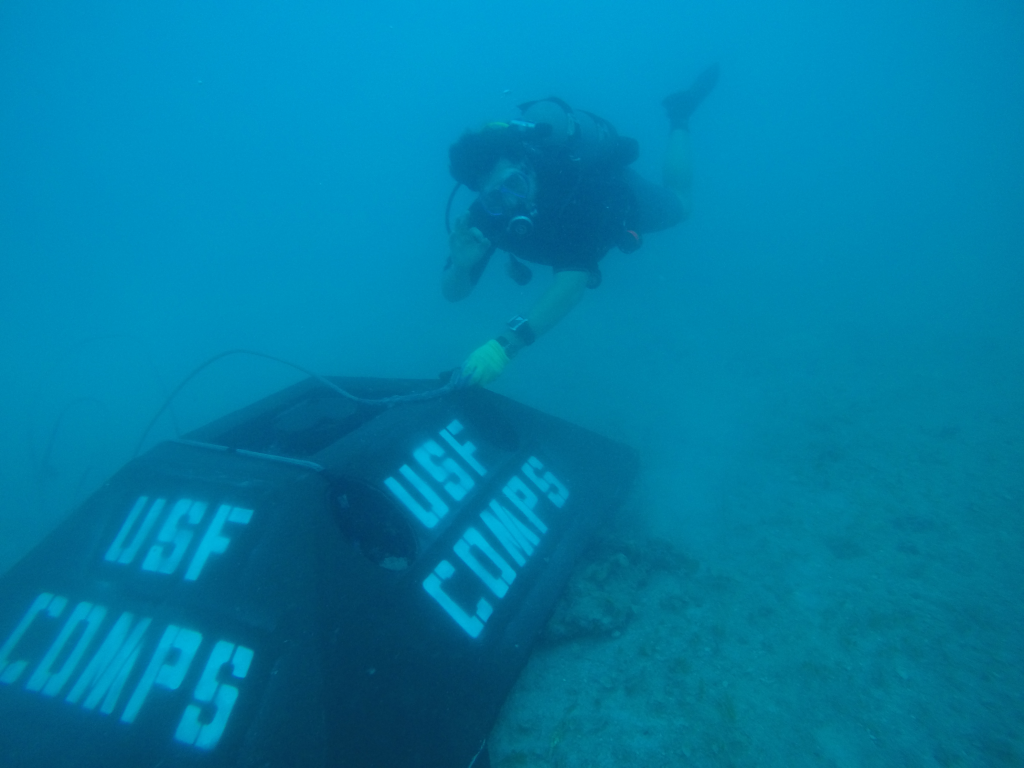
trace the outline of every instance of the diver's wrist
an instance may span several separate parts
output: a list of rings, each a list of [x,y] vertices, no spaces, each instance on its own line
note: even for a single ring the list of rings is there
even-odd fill
[[[507,322],[506,327],[512,337],[513,337],[519,342],[521,346],[528,346],[534,343],[536,336],[535,332],[530,324],[528,319],[520,315],[516,315]]]
[[[505,353],[510,359],[517,355],[523,346],[520,340],[516,339],[514,334],[505,334],[497,336],[495,339],[502,348]]]

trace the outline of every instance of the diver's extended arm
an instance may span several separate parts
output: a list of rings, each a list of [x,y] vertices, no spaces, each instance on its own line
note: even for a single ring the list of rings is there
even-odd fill
[[[531,329],[537,338],[550,330],[576,306],[585,294],[590,273],[583,271],[567,270],[554,273],[552,282],[531,309],[527,317]],[[522,339],[514,333],[510,333],[506,330],[502,335],[509,340],[510,353],[514,354],[525,345]]]
[[[551,284],[533,307],[527,319],[534,337],[542,335],[556,325],[581,299],[585,292],[590,273],[583,271],[562,271],[555,274]],[[462,374],[466,382],[485,386],[499,377],[511,358],[526,344],[527,339],[505,327],[497,339],[492,339],[474,351],[462,365]]]

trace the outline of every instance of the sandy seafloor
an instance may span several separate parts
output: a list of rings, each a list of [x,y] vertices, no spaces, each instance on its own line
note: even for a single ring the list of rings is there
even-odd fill
[[[937,354],[934,370],[923,364],[857,373],[800,388],[801,394],[777,396],[746,456],[729,472],[713,501],[714,532],[700,538],[638,522],[682,473],[648,453],[642,486],[612,532],[599,539],[580,568],[502,713],[491,739],[492,762],[497,768],[645,766],[1024,766],[1024,390],[1019,369],[981,350],[959,367]]]

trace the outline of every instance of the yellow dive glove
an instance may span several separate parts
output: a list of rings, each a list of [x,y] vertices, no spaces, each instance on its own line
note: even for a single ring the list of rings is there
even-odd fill
[[[476,384],[484,386],[492,382],[500,376],[510,359],[501,344],[497,340],[492,339],[472,352],[465,362],[462,367],[462,378],[468,384]]]

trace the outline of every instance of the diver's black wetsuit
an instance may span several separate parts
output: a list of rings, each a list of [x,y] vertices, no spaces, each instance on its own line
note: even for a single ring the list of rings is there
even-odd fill
[[[600,281],[598,263],[611,248],[622,243],[628,229],[642,235],[672,227],[684,218],[683,207],[676,194],[667,188],[650,182],[629,167],[605,165],[583,173],[562,167],[537,167],[537,211],[532,232],[526,237],[513,240],[505,231],[493,232],[486,214],[477,209],[470,212],[469,225],[480,229],[496,247],[526,261],[550,266],[556,271],[585,271],[591,274],[590,286],[595,287]],[[475,285],[494,251],[475,265],[471,271],[471,279]]]

